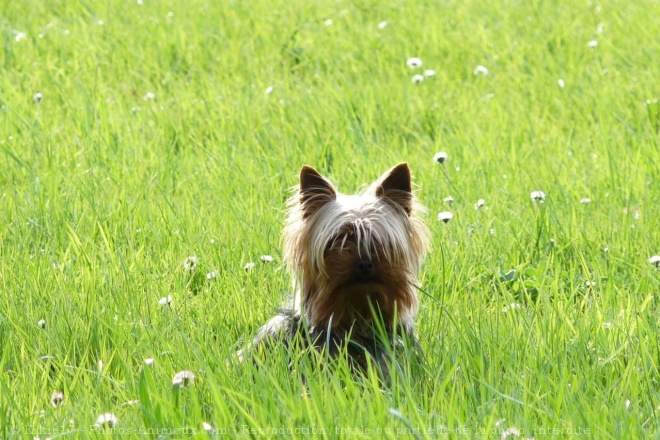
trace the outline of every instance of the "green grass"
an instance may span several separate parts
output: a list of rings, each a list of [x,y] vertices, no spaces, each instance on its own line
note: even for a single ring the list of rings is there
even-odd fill
[[[99,415],[108,411],[119,417],[116,438],[181,438],[207,422],[223,434],[253,438],[296,437],[322,432],[325,438],[368,438],[382,431],[390,438],[500,438],[504,429],[516,428],[531,438],[660,438],[660,273],[647,260],[660,252],[660,112],[658,78],[660,3],[653,1],[454,1],[384,2],[361,0],[339,2],[203,1],[26,1],[4,1],[0,7],[0,336],[0,438],[113,436],[90,429]],[[274,352],[263,369],[237,364],[232,356],[284,300],[291,282],[282,267],[279,240],[284,203],[303,163],[315,166],[346,192],[354,191],[400,161],[410,162],[433,236],[433,249],[421,273],[424,291],[417,329],[428,362],[422,380],[402,374],[387,388],[372,379],[350,378],[345,363],[320,371],[306,358],[292,374],[281,349]],[[172,390],[172,377],[183,369],[197,376],[189,389]],[[191,254],[200,258],[194,280],[182,268]],[[410,78],[426,68],[438,74],[417,85]],[[548,194],[545,204],[532,203],[529,194],[538,189]],[[54,409],[49,401],[54,391],[63,391],[65,403]],[[405,61],[414,56],[424,60],[420,71],[409,70]],[[449,208],[455,218],[445,226],[435,215]],[[449,153],[446,165],[432,163],[437,151]],[[473,75],[476,65],[488,67],[488,76]],[[173,296],[171,308],[158,305],[159,298]],[[275,257],[270,265],[258,261],[265,253]],[[155,358],[153,369],[144,369],[144,358]],[[242,269],[247,262],[258,263],[248,274]],[[456,199],[450,208],[442,200],[450,194]],[[205,275],[214,269],[219,276],[207,281]]]

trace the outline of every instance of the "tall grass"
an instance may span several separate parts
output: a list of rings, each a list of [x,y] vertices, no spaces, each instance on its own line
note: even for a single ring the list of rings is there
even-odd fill
[[[115,436],[162,438],[205,435],[202,423],[209,423],[215,436],[361,438],[373,437],[458,438],[550,437],[637,438],[659,437],[660,274],[648,260],[660,252],[660,177],[658,69],[660,10],[659,2],[522,2],[508,1],[333,2],[89,1],[27,1],[2,2],[0,13],[0,221],[0,438],[112,436],[93,427],[101,413],[116,414]],[[275,350],[262,367],[237,363],[234,354],[285,299],[291,282],[282,267],[279,240],[283,206],[302,164],[313,165],[349,193],[400,161],[410,162],[433,236],[433,250],[424,267],[418,333],[426,359],[423,376],[400,374],[386,388],[372,377],[351,377],[345,359],[330,368],[318,368],[325,361],[300,354],[292,370],[284,350]],[[172,388],[172,376],[185,369],[196,375],[190,387]],[[411,78],[427,68],[437,72],[417,85]],[[405,65],[409,57],[421,57],[424,66],[414,71]],[[56,390],[64,394],[63,404],[53,408],[49,400]],[[447,225],[435,219],[445,209],[455,214]],[[198,258],[195,272],[182,267],[190,255]],[[432,162],[437,151],[449,153],[445,165]],[[531,191],[546,193],[545,203],[531,201]],[[270,264],[260,262],[262,254],[275,257]],[[474,74],[480,64],[489,74]]]

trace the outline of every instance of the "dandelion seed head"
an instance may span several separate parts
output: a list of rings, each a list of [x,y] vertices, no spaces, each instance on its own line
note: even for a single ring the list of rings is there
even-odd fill
[[[453,218],[453,214],[451,212],[447,211],[443,211],[438,214],[438,220],[444,222],[444,223],[448,223]]]
[[[424,74],[425,77],[432,77],[436,75],[436,71],[431,69],[426,69],[428,70],[425,70],[423,74]]]
[[[113,428],[118,424],[118,420],[117,416],[111,413],[104,413],[97,417],[95,424],[98,428]]]
[[[39,328],[44,329],[46,328],[47,324],[45,320],[44,319],[40,319],[37,324]]]
[[[272,256],[268,255],[262,255],[260,258],[260,260],[264,263],[271,263],[274,259]]]
[[[213,427],[208,423],[207,422],[203,422],[202,425],[203,430],[207,433],[209,434],[213,434],[215,431]]]
[[[270,86],[268,87],[267,87],[264,93],[266,95],[270,94],[274,89],[274,86]]]
[[[500,440],[504,440],[511,436],[517,437],[521,435],[521,431],[517,428],[513,427],[503,430],[500,436]]]
[[[656,255],[649,258],[649,263],[657,268],[660,268],[660,255]]]
[[[196,256],[190,256],[185,259],[185,260],[183,264],[183,267],[185,271],[192,271],[196,270],[198,262],[198,257]]]
[[[481,75],[482,76],[486,76],[490,73],[489,72],[488,68],[482,65],[477,65],[473,71],[473,74],[477,76]]]
[[[52,396],[51,397],[51,402],[52,406],[56,408],[63,404],[64,398],[64,397],[63,393],[58,391],[59,392],[54,392]]]
[[[32,98],[35,103],[40,103],[43,97],[42,93],[40,92],[38,92],[33,95],[33,98]]]
[[[502,311],[505,313],[506,313],[511,310],[520,309],[522,308],[522,305],[519,303],[512,303],[508,305],[503,307]]]
[[[434,162],[435,162],[439,164],[443,164],[447,161],[448,157],[448,154],[445,152],[437,152],[433,157]]]
[[[448,196],[443,199],[444,204],[445,203],[451,205],[454,201],[454,200],[453,196]]]
[[[173,378],[172,383],[174,387],[187,387],[194,382],[195,376],[191,371],[185,370],[177,373]]]
[[[598,45],[598,41],[596,40],[592,40],[588,42],[587,45],[590,49],[595,49]]]
[[[171,306],[173,299],[174,298],[170,295],[168,295],[168,296],[160,298],[158,302],[160,306]]]
[[[610,322],[606,322],[602,325],[604,329],[609,329],[614,325]]]
[[[333,25],[333,21],[332,19],[329,19],[325,20],[324,24],[327,26],[329,26]]]
[[[378,26],[378,28],[382,30],[383,29],[388,26],[388,22],[386,21],[381,21]]]
[[[247,272],[251,271],[256,265],[254,262],[249,262],[245,264],[244,269]]]
[[[419,84],[423,82],[424,80],[424,76],[422,75],[417,74],[413,76],[411,81],[412,81],[413,84]]]
[[[477,203],[474,206],[475,210],[477,210],[481,208],[485,205],[485,200],[483,199],[478,199]]]
[[[422,64],[423,64],[421,59],[416,57],[412,57],[407,60],[407,66],[412,69],[416,69],[422,66]]]
[[[591,199],[587,197],[588,198],[582,198],[580,201],[581,204],[589,204],[593,201]]]
[[[558,84],[560,88],[564,88],[565,87],[565,83],[563,79],[559,79],[558,82]]]
[[[540,191],[536,190],[538,191],[533,191],[530,193],[530,197],[533,201],[543,203],[546,198],[546,194],[542,191]]]
[[[626,400],[625,403],[625,407],[627,411],[629,409],[631,405],[631,401],[630,400]]]
[[[153,367],[154,363],[154,359],[152,358],[148,358],[144,360],[144,364],[145,363],[147,367]]]
[[[211,280],[216,278],[218,275],[220,273],[216,270],[209,272],[206,276],[207,280]]]
[[[23,40],[27,37],[27,34],[23,32],[17,31],[15,34],[15,42],[19,42]]]
[[[146,101],[155,99],[156,96],[155,95],[153,92],[147,92],[142,99]]]

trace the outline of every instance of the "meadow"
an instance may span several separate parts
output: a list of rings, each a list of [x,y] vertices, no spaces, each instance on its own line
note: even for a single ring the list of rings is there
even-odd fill
[[[660,2],[647,0],[473,1],[323,1],[26,0],[1,2],[0,11],[0,305],[0,438],[533,438],[660,438],[660,271],[652,258],[660,254]],[[292,281],[282,266],[280,238],[284,204],[303,164],[313,165],[346,193],[354,192],[402,160],[409,162],[432,236],[432,250],[422,270],[417,333],[425,355],[424,365],[405,365],[386,387],[372,376],[352,377],[345,359],[330,368],[316,368],[324,361],[305,357],[291,370],[282,349],[274,351],[263,367],[236,362],[235,354],[286,299]],[[176,373],[191,372],[180,386],[172,386]],[[446,210],[454,215],[446,224],[437,217]],[[433,159],[438,151],[448,154],[443,164]]]

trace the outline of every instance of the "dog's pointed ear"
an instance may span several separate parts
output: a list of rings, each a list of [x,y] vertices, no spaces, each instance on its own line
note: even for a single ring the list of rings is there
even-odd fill
[[[324,177],[313,168],[308,166],[303,166],[300,175],[300,188],[299,186],[300,199],[304,218],[308,216],[324,205],[332,201],[336,200],[337,192],[335,188],[329,180]]]
[[[376,197],[387,199],[410,215],[412,211],[413,200],[411,184],[411,174],[407,163],[402,163],[397,165],[382,175],[376,184]]]

